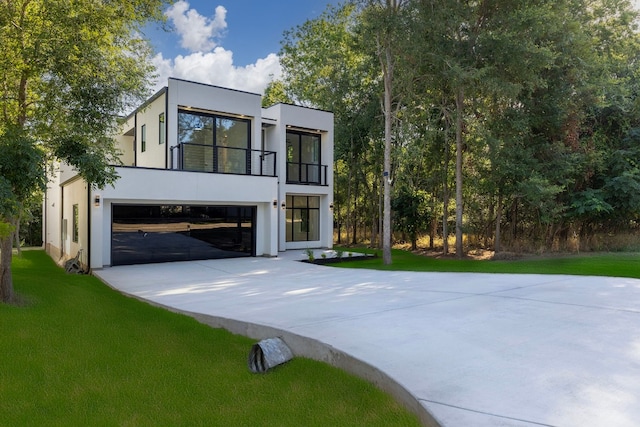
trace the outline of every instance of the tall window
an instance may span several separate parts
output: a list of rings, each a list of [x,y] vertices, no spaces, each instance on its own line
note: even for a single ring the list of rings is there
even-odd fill
[[[286,241],[316,241],[320,240],[320,213],[319,209],[320,205],[320,200],[319,196],[287,196],[286,203],[287,208],[286,215]]]
[[[72,242],[77,243],[79,239],[79,208],[78,204],[74,204],[72,208]]]
[[[286,135],[287,149],[287,181],[297,183],[320,184],[321,180],[320,138],[321,135],[294,131],[288,131]]]
[[[141,151],[144,152],[146,151],[146,125],[142,125],[141,130]]]
[[[158,122],[159,128],[159,144],[164,144],[166,141],[166,134],[165,117],[165,113],[161,113],[159,116],[159,124]]]
[[[250,120],[215,115],[196,112],[179,111],[178,118],[178,141],[181,145],[182,155],[182,167],[186,170],[225,173],[245,174],[250,173]]]

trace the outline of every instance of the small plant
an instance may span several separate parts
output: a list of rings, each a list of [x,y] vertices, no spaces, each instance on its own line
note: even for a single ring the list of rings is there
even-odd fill
[[[312,262],[315,260],[314,251],[311,249],[307,248],[305,251],[305,253],[308,259],[308,261]]]
[[[352,252],[349,252],[348,255],[349,259],[350,258],[353,256]]]
[[[326,253],[322,253],[321,256],[322,259],[326,259],[327,258],[327,254]]]
[[[338,259],[342,259],[343,255],[344,255],[344,251],[342,250],[336,250],[336,256]]]

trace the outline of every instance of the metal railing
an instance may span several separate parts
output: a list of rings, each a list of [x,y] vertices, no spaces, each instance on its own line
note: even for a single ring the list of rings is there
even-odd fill
[[[328,166],[315,163],[287,162],[287,183],[292,184],[321,185],[327,185],[327,172]]]
[[[181,143],[176,147],[178,151],[178,161],[179,169],[187,171],[262,176],[276,177],[276,152],[259,150],[189,143]]]

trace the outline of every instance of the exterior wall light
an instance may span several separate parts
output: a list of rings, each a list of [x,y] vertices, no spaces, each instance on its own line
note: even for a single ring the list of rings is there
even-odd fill
[[[101,200],[100,195],[95,195],[94,202],[94,206],[99,207],[101,202]]]
[[[333,210],[334,206],[334,204],[332,203],[330,203],[329,208],[331,210]]]
[[[277,204],[278,204],[276,199],[274,199],[273,202],[273,208],[277,208]]]
[[[286,209],[286,203],[284,201],[281,203],[281,207],[283,211],[284,210]]]

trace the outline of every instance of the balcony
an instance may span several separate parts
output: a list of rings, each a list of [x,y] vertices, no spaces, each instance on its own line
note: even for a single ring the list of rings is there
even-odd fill
[[[327,172],[328,166],[315,163],[287,162],[287,175],[286,180],[287,184],[321,185],[327,185]]]
[[[191,171],[216,173],[276,177],[276,152],[230,147],[188,143],[182,143],[175,147],[178,151],[178,168],[185,171]]]

